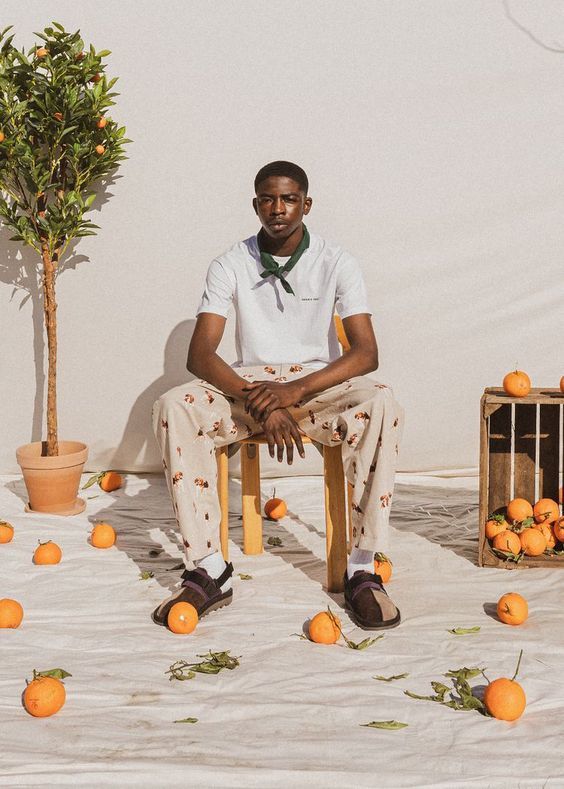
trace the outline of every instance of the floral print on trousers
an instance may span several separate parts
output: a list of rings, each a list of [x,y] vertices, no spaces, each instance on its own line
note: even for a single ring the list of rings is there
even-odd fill
[[[389,387],[364,376],[356,376],[303,400],[288,409],[296,420],[302,432],[316,442],[331,446],[341,444],[345,476],[354,489],[351,505],[353,545],[362,549],[387,552],[389,542],[389,520],[399,448],[403,431],[404,413]],[[221,515],[217,490],[216,448],[235,443],[263,430],[244,409],[244,401],[228,397],[204,380],[197,379],[169,390],[154,403],[152,414],[154,432],[161,451],[164,472],[184,547],[187,566],[219,549],[219,526]],[[237,374],[249,380],[289,381],[315,371],[298,364],[284,364],[236,368]],[[285,460],[280,466],[280,476],[284,475]]]

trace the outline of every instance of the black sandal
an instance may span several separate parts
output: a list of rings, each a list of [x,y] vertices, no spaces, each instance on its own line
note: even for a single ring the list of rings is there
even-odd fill
[[[152,619],[156,624],[166,626],[168,614],[172,606],[178,602],[188,602],[196,608],[199,618],[212,611],[232,603],[233,592],[232,587],[223,593],[221,586],[233,573],[233,565],[229,562],[220,576],[216,579],[212,578],[204,568],[196,568],[192,570],[185,570],[181,577],[182,581],[178,589],[168,598],[161,603],[152,613]]]

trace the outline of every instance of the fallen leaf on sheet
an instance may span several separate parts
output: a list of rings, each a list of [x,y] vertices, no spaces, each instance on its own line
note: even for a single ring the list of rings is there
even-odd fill
[[[398,730],[407,727],[409,724],[393,720],[388,721],[373,721],[369,723],[365,724],[360,724],[361,726],[366,727],[381,729],[392,730]]]
[[[229,655],[229,650],[221,652],[209,652],[203,655],[196,655],[199,657],[207,658],[207,660],[196,662],[188,662],[183,660],[179,660],[172,664],[165,674],[170,674],[169,680],[177,679],[181,681],[193,679],[196,673],[217,674],[223,669],[227,669],[231,670],[240,665],[238,658],[233,657]]]
[[[269,537],[267,541],[267,544],[272,546],[276,546],[278,547],[283,545],[282,541],[280,537]]]
[[[154,577],[154,573],[151,571],[141,571],[139,575],[139,579],[143,580],[147,580]]]
[[[198,722],[198,718],[191,717],[187,717],[187,718],[175,720],[174,723],[194,723]]]
[[[58,679],[64,679],[73,675],[61,668],[55,668],[50,670],[40,671],[33,670],[33,678],[42,677],[52,677]]]
[[[373,679],[388,682],[405,678],[409,676],[409,673],[404,673],[402,674],[389,676],[389,677],[378,675],[372,677]]]
[[[447,630],[450,633],[456,635],[463,635],[475,633],[480,631],[481,627],[479,626],[475,626],[470,628],[464,628],[460,627]]]
[[[488,715],[484,703],[473,694],[468,680],[480,675],[484,676],[485,668],[474,667],[470,668],[464,667],[463,668],[446,672],[444,676],[451,678],[453,687],[452,689],[441,682],[436,681],[430,682],[435,693],[427,696],[416,694],[410,691],[404,691],[405,695],[418,700],[426,700],[436,702],[455,710],[475,710],[484,715]],[[446,693],[450,695],[449,701],[445,700]]]
[[[238,573],[239,578],[242,580],[250,580],[254,577],[252,575],[243,573]]]

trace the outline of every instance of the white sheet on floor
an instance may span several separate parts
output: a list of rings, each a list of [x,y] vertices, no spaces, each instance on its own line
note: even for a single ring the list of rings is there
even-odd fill
[[[237,573],[252,574],[252,580],[234,579],[234,604],[203,619],[193,634],[181,637],[151,623],[150,612],[178,579],[179,545],[164,480],[159,476],[128,476],[124,489],[111,494],[88,488],[88,511],[72,518],[24,514],[24,485],[17,476],[0,478],[0,515],[16,527],[14,542],[0,546],[0,596],[20,600],[26,613],[20,629],[0,631],[1,786],[379,787],[564,787],[564,770],[559,737],[564,725],[564,695],[561,682],[564,663],[564,571],[546,569],[508,571],[477,568],[477,497],[475,480],[449,480],[438,486],[416,477],[400,478],[392,511],[394,576],[387,589],[402,611],[403,623],[365,651],[314,644],[296,637],[307,619],[330,604],[343,620],[345,632],[357,642],[366,636],[341,610],[342,595],[327,595],[322,586],[325,575],[321,477],[276,479],[277,494],[286,498],[290,514],[278,525],[265,522],[265,553],[258,557],[243,556],[238,482],[231,481],[231,556]],[[443,672],[464,666],[487,666],[488,677],[512,676],[520,649],[525,651],[519,675],[529,703],[522,719],[512,724],[406,697],[405,689],[428,695],[431,680],[444,680]],[[68,670],[66,706],[51,719],[34,719],[22,709],[20,695],[31,672],[55,667]],[[192,660],[209,650],[228,650],[240,659],[240,668],[183,682],[169,681],[165,672],[177,658]],[[530,619],[518,629],[503,625],[486,612],[503,592],[518,591],[529,600]],[[98,551],[86,543],[92,520],[108,519],[118,531],[118,547]],[[38,539],[53,539],[63,547],[61,565],[37,568],[30,560]],[[410,724],[405,730],[387,731],[360,727],[370,721],[392,719]],[[450,636],[448,628],[481,626],[476,635]],[[405,673],[410,677],[387,684],[371,677]],[[266,545],[269,534],[282,537],[282,548]],[[198,718],[196,725],[173,722],[189,716]],[[138,577],[146,569],[156,573],[149,581]]]

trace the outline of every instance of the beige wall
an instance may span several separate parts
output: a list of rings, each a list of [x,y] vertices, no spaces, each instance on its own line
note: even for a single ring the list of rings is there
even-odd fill
[[[34,43],[32,33],[55,19],[70,29],[80,28],[86,41],[113,51],[108,72],[120,76],[117,117],[135,141],[106,202],[99,200],[93,218],[101,227],[98,236],[81,240],[75,264],[58,279],[60,436],[85,440],[91,447],[90,469],[113,466],[134,470],[159,469],[148,416],[155,396],[184,379],[186,348],[209,259],[258,228],[250,205],[253,177],[260,166],[276,157],[295,160],[308,171],[314,203],[308,226],[345,246],[363,262],[382,356],[378,378],[392,384],[409,417],[399,466],[404,470],[469,467],[477,465],[478,400],[485,385],[496,385],[517,362],[541,386],[557,385],[563,370],[564,124],[564,57],[549,50],[564,38],[558,3],[432,0],[351,2],[166,2],[46,2],[3,0],[2,26],[13,23],[20,46]],[[41,314],[35,286],[14,291],[15,267],[28,273],[36,260],[26,252],[22,262],[13,261],[17,248],[0,233],[0,309],[1,353],[0,473],[16,471],[14,447],[41,436]],[[222,346],[229,359],[233,347],[231,333]]]

